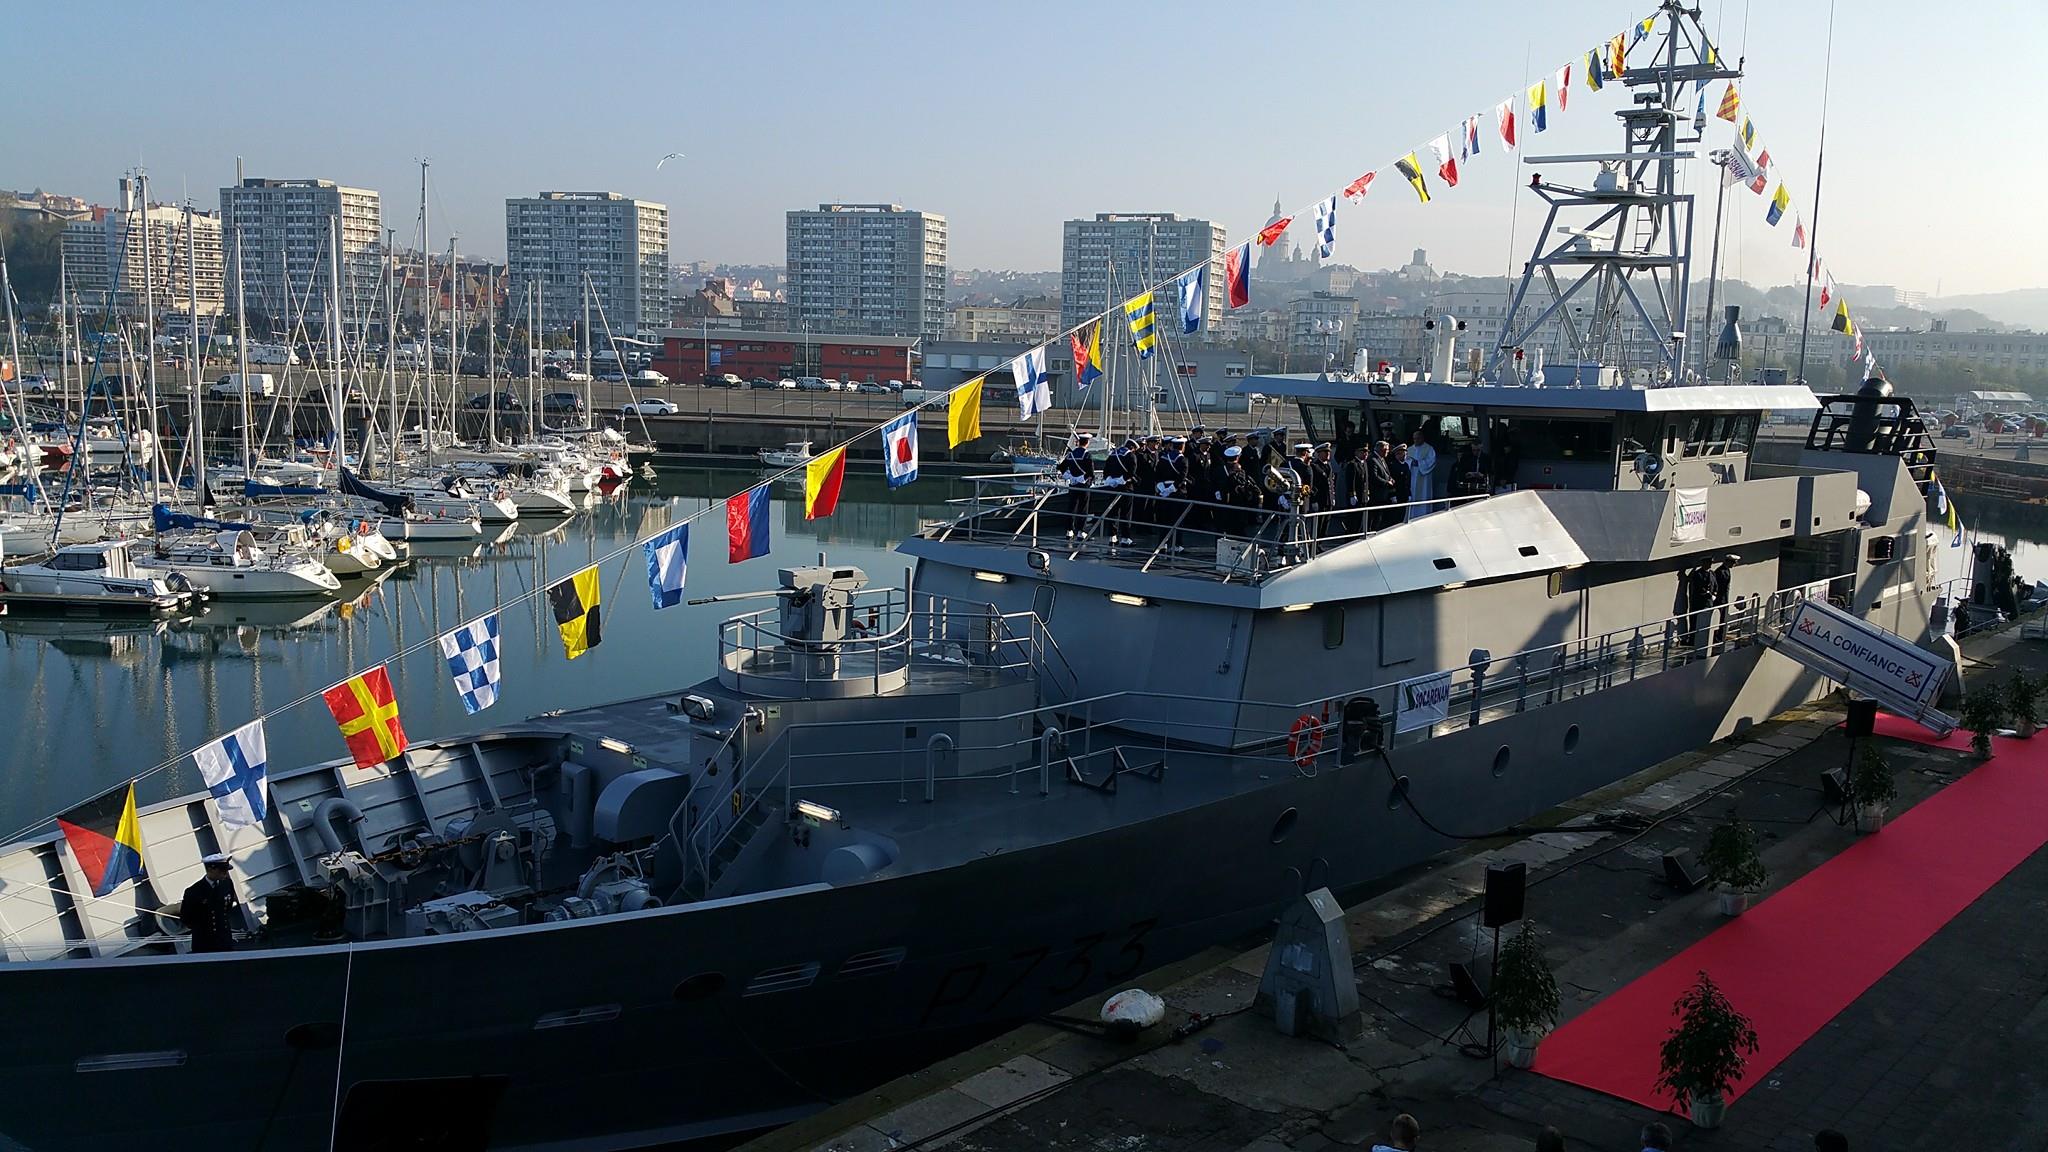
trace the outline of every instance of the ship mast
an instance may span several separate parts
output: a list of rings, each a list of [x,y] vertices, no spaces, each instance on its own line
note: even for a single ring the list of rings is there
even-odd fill
[[[1648,356],[1655,382],[1680,383],[1685,374],[1694,196],[1679,191],[1679,162],[1693,159],[1703,134],[1683,107],[1686,86],[1739,77],[1742,71],[1713,60],[1697,12],[1674,0],[1661,4],[1663,44],[1652,60],[1608,81],[1627,87],[1631,104],[1616,114],[1625,133],[1622,152],[1523,156],[1529,165],[1592,164],[1598,167],[1588,188],[1533,175],[1529,189],[1549,206],[1536,246],[1513,293],[1490,371],[1512,380],[1517,349],[1541,342],[1554,323],[1563,333],[1566,357],[1602,368],[1596,379],[1580,378],[1581,383],[1618,383],[1620,374],[1607,371],[1624,363],[1631,351]],[[1575,316],[1574,302],[1586,311]]]

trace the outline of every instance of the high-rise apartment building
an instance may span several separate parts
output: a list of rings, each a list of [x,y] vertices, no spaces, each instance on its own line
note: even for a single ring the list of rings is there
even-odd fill
[[[236,308],[236,286],[232,273],[239,241],[242,273],[240,287],[251,315],[270,317],[274,323],[297,324],[302,316],[308,328],[322,330],[333,309],[329,303],[331,220],[340,223],[341,310],[345,327],[360,324],[382,311],[380,280],[383,238],[380,193],[319,179],[247,179],[220,191],[221,228],[225,262],[230,271],[226,305]]]
[[[508,284],[507,307],[515,316],[524,316],[533,286],[538,285],[542,330],[557,330],[581,323],[587,294],[591,304],[592,330],[600,347],[605,334],[638,338],[671,325],[668,208],[662,204],[636,200],[613,192],[545,192],[535,197],[506,200]]]
[[[821,333],[939,338],[944,330],[948,237],[945,217],[907,209],[897,204],[822,204],[815,210],[792,210],[787,213],[787,315],[789,326]]]
[[[191,245],[187,244],[187,213],[182,207],[160,204],[143,206],[142,192],[127,179],[121,180],[119,205],[67,223],[61,235],[68,295],[80,309],[97,313],[111,305],[116,316],[141,316],[146,286],[153,288],[155,309],[159,315],[185,314],[196,290],[197,313],[202,316],[219,315],[223,309],[223,258],[221,223],[213,214],[193,212],[190,217]]]
[[[1210,262],[1203,330],[1206,338],[1215,333],[1225,310],[1225,287],[1222,281],[1225,229],[1207,220],[1185,219],[1174,213],[1101,213],[1090,219],[1072,219],[1064,223],[1062,254],[1062,328],[1078,326],[1096,313],[1205,261]],[[1155,306],[1162,331],[1178,332],[1178,303],[1169,284]]]

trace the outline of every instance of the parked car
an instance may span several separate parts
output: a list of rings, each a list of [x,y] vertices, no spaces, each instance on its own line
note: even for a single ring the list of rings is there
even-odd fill
[[[10,387],[24,395],[44,395],[54,393],[57,389],[56,384],[45,375],[35,374],[28,374],[20,377],[18,381],[11,383]]]
[[[794,385],[797,390],[804,391],[819,392],[836,390],[837,384],[818,377],[801,377],[794,380]]]
[[[621,415],[672,415],[678,412],[676,405],[666,399],[656,398],[644,398],[624,403],[620,409]]]
[[[854,389],[857,393],[875,395],[889,395],[892,390],[879,383],[870,381],[858,384]]]
[[[749,381],[747,387],[754,389],[772,390],[778,387],[777,381],[763,377],[756,377]]]
[[[634,386],[665,386],[669,383],[669,379],[666,375],[651,369],[640,369],[633,374],[629,383]]]
[[[904,390],[904,385],[902,381],[895,379],[889,379],[883,382],[883,387],[891,393],[900,393]]]
[[[564,367],[561,373],[561,379],[566,382],[591,382],[593,378],[590,373],[574,367]]]
[[[845,390],[850,390],[850,384],[845,383],[835,378],[825,378],[822,382],[826,390],[835,392]]]
[[[581,414],[585,411],[582,399],[577,393],[556,392],[544,395],[542,399],[542,412],[552,414]]]
[[[522,409],[522,405],[516,394],[511,391],[500,391],[496,393],[480,393],[469,395],[464,407],[473,410],[483,410],[493,407],[493,399],[495,398],[495,407],[501,411],[514,411]]]
[[[222,377],[209,387],[210,394],[216,398],[240,396],[246,394],[252,397],[271,397],[277,395],[277,388],[273,377],[268,373],[250,373],[245,376],[239,373],[230,373]]]
[[[797,380],[790,378],[781,378],[776,385],[777,389],[782,390],[796,390],[800,387]]]
[[[1968,439],[1973,435],[1972,430],[1965,424],[1955,424],[1943,429],[1941,434],[1942,438],[1955,439]]]
[[[628,379],[627,375],[622,369],[611,368],[599,371],[595,376],[598,381],[613,383],[623,383]]]

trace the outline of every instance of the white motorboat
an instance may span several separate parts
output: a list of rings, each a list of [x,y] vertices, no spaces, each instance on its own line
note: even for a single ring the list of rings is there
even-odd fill
[[[401,516],[387,515],[368,521],[376,534],[387,541],[400,540],[409,544],[433,541],[475,542],[484,535],[483,524],[474,517],[445,516],[432,513],[416,512]]]
[[[578,508],[571,496],[571,480],[562,470],[552,465],[545,464],[531,467],[530,474],[510,481],[510,496],[523,516],[569,516]]]
[[[788,468],[808,463],[812,458],[810,441],[789,442],[779,449],[764,448],[758,451],[757,457],[764,466],[776,468]]]
[[[131,540],[122,539],[65,545],[46,558],[0,568],[0,604],[65,611],[81,610],[114,613],[172,612],[192,605],[198,597],[182,576],[138,569],[131,556]]]
[[[116,422],[105,420],[88,421],[84,430],[83,443],[89,458],[96,463],[111,463],[131,454],[138,461],[148,459],[156,444],[155,436],[146,429],[126,430]]]
[[[258,458],[246,475],[241,467],[233,466],[210,469],[208,475],[217,492],[241,492],[246,479],[271,488],[323,491],[326,484],[324,469],[311,462]]]
[[[328,595],[339,590],[340,580],[320,561],[289,550],[260,548],[247,528],[190,535],[159,536],[150,552],[135,557],[136,566],[144,570],[178,574],[198,589],[218,598],[257,598]]]
[[[224,518],[259,525],[253,533],[260,545],[291,550],[315,557],[336,576],[358,576],[373,572],[398,561],[397,549],[366,518],[339,514],[326,507],[295,508],[255,505],[234,514],[223,513]]]
[[[476,519],[485,524],[510,524],[518,519],[519,509],[504,486],[494,482],[487,489],[476,482],[450,476],[440,480],[419,478],[398,483],[391,490],[410,499],[416,508],[444,516]]]

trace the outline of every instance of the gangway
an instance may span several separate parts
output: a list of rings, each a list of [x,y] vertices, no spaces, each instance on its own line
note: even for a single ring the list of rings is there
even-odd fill
[[[1957,721],[1933,707],[1952,668],[1951,662],[1816,597],[1801,601],[1782,628],[1766,627],[1758,638],[1772,650],[1879,702],[1888,710],[1913,721],[1944,737],[1957,728]]]

